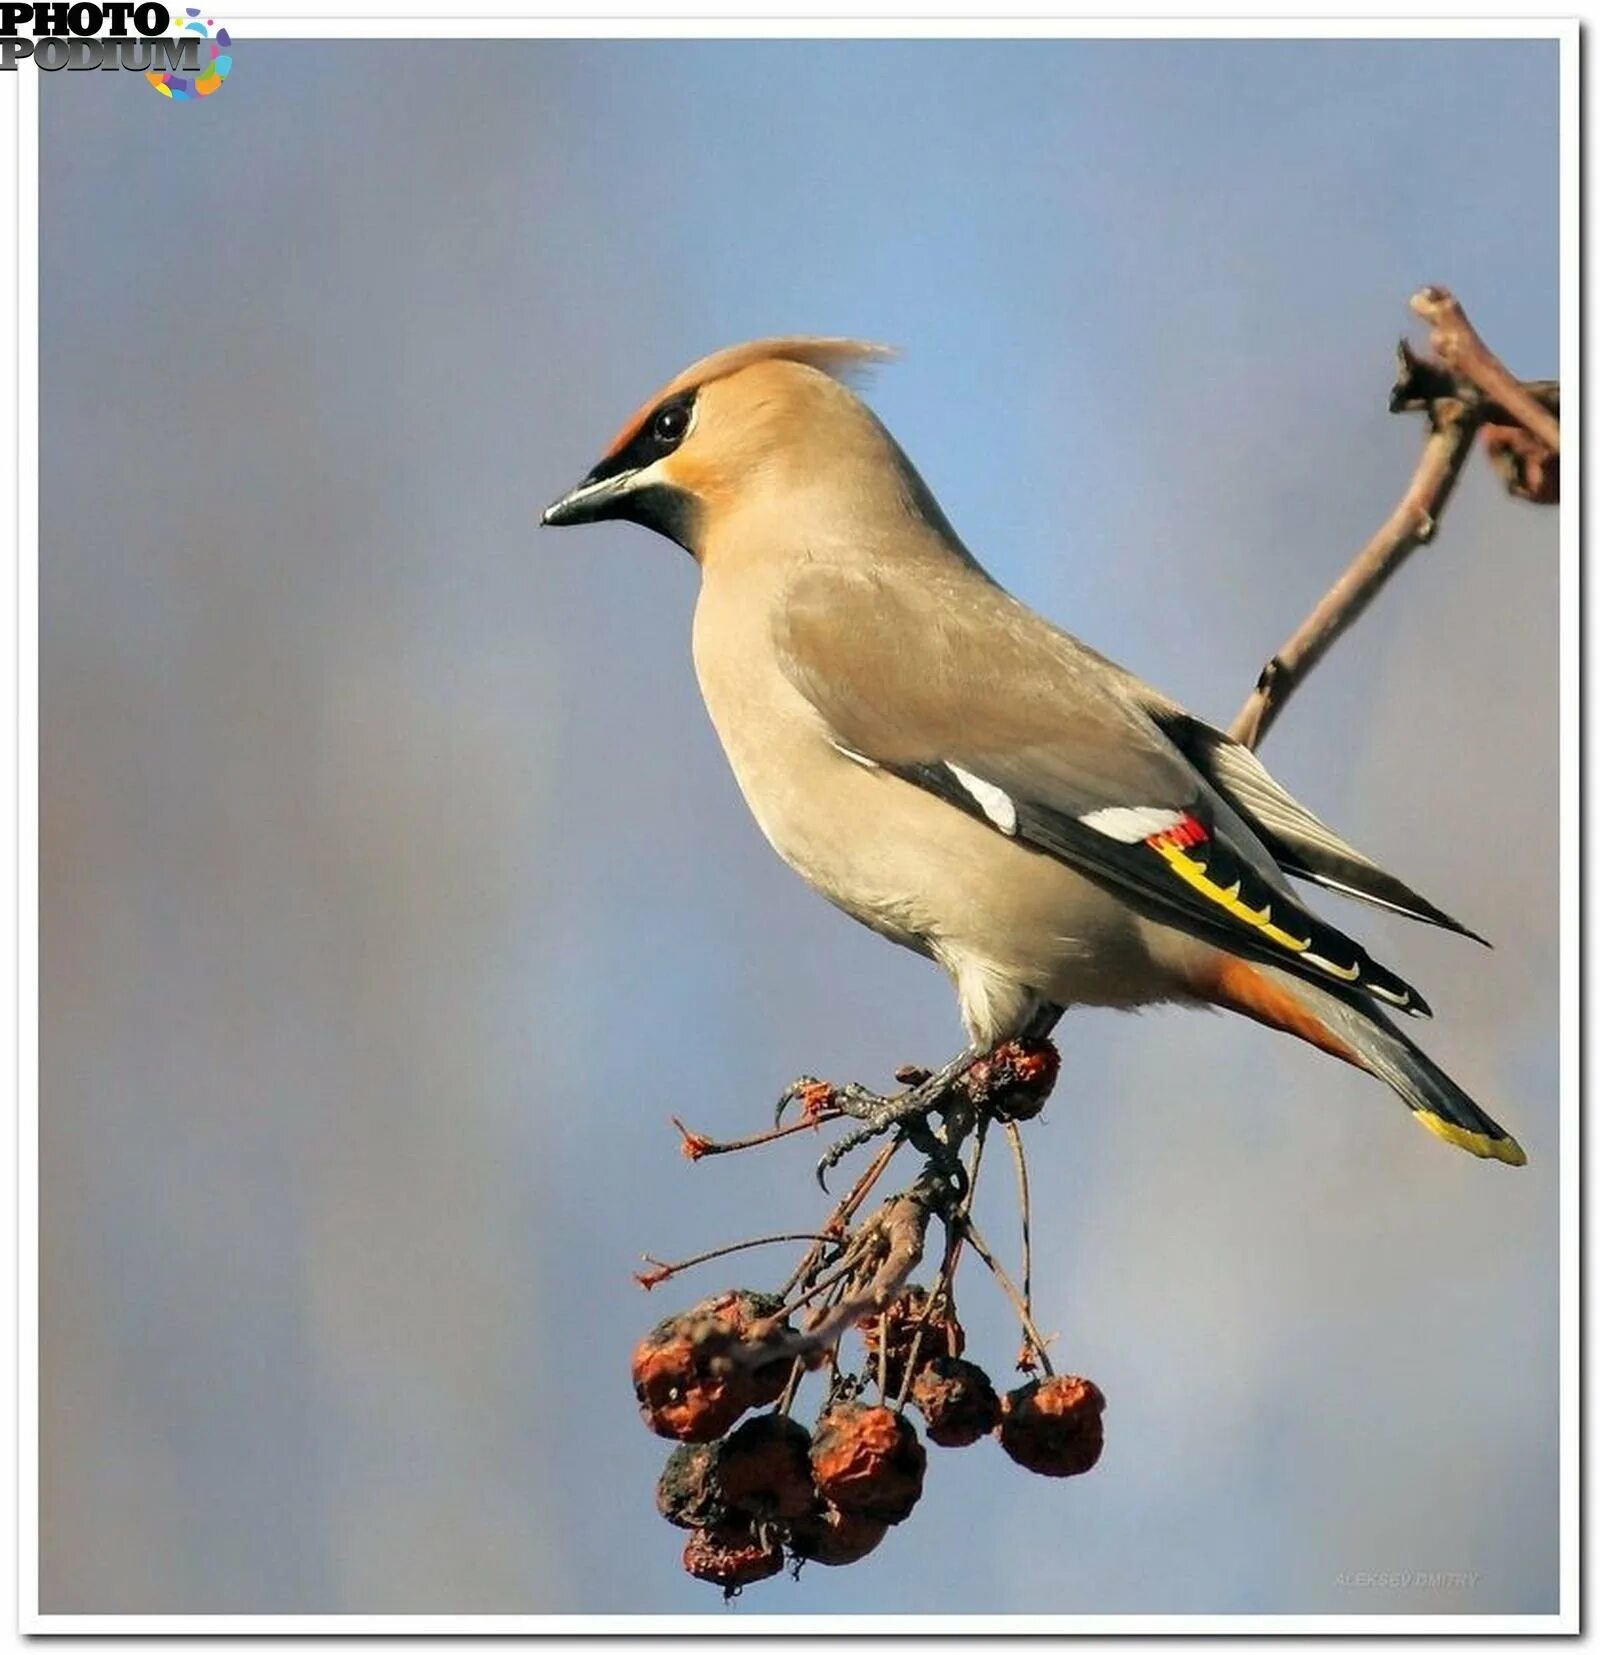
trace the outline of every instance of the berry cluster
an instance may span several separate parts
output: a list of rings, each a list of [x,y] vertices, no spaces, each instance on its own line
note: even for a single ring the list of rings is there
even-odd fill
[[[682,1559],[685,1570],[730,1595],[791,1565],[841,1566],[864,1559],[915,1508],[922,1491],[928,1456],[905,1405],[917,1410],[927,1439],[942,1448],[964,1447],[992,1434],[1015,1463],[1042,1475],[1064,1477],[1087,1472],[1101,1455],[1104,1398],[1092,1381],[1064,1375],[1035,1377],[1001,1397],[983,1368],[964,1357],[965,1337],[946,1288],[907,1286],[880,1311],[860,1318],[861,1371],[843,1370],[838,1344],[818,1349],[796,1333],[779,1298],[748,1291],[724,1292],[658,1324],[634,1350],[633,1379],[642,1418],[653,1432],[677,1441],[657,1484],[657,1506],[664,1518],[689,1532]],[[809,1430],[791,1415],[796,1393],[807,1368],[826,1372],[827,1390],[820,1413]]]
[[[928,1463],[922,1435],[939,1448],[965,1448],[992,1434],[1013,1461],[1044,1476],[1073,1476],[1091,1469],[1101,1453],[1104,1397],[1087,1379],[1055,1375],[1032,1313],[1028,1179],[1019,1123],[1038,1117],[1058,1075],[1059,1057],[1046,1039],[1017,1039],[936,1073],[908,1066],[896,1075],[907,1091],[890,1101],[807,1077],[787,1089],[772,1131],[719,1143],[677,1124],[684,1154],[693,1161],[755,1148],[851,1117],[869,1122],[832,1145],[819,1162],[819,1176],[859,1145],[888,1134],[853,1186],[814,1232],[752,1238],[673,1263],[651,1259],[637,1280],[649,1290],[689,1268],[749,1248],[803,1240],[811,1245],[778,1294],[727,1290],[659,1323],[636,1347],[631,1372],[642,1417],[652,1432],[678,1442],[658,1482],[657,1504],[666,1520],[689,1531],[683,1567],[731,1594],[792,1564],[844,1565],[864,1559],[918,1504]],[[965,1355],[966,1336],[955,1311],[955,1273],[967,1256],[978,1257],[1010,1301],[1024,1332],[1018,1367],[1027,1381],[1002,1397],[984,1369]],[[1015,1166],[1022,1232],[1021,1285],[1013,1281],[974,1223],[973,1206],[990,1131],[1007,1139]],[[863,1206],[896,1155],[909,1146],[923,1156],[915,1182],[863,1218]],[[796,1393],[809,1372],[826,1385],[810,1429],[795,1417]],[[934,1222],[942,1227],[945,1245],[930,1286],[912,1284]],[[841,1357],[852,1328],[860,1338],[858,1359]],[[785,1126],[783,1111],[796,1102],[801,1118]]]

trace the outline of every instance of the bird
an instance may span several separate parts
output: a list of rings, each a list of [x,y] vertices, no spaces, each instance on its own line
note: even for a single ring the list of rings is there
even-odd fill
[[[1431,1015],[1419,992],[1307,906],[1291,881],[1308,882],[1480,941],[1484,940],[1346,842],[1280,785],[1252,751],[1028,607],[994,579],[962,542],[914,465],[857,391],[865,372],[895,353],[843,337],[786,337],[739,344],[694,362],[634,412],[583,480],[543,511],[548,527],[625,520],[676,542],[699,566],[691,652],[704,703],[749,810],[779,856],[825,898],[877,933],[936,962],[952,981],[969,1045],[955,1062],[896,1098],[857,1092],[858,1138],[910,1120],[949,1078],[1008,1040],[1043,1035],[1068,1008],[1179,1005],[1224,1009],[1296,1038],[1383,1081],[1432,1134],[1478,1157],[1522,1166],[1525,1152],[1403,1029],[1398,1019]]]

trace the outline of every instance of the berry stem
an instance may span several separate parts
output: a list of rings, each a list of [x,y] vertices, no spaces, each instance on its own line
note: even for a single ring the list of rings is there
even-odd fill
[[[1053,1375],[1054,1370],[1049,1358],[1045,1341],[1038,1332],[1029,1309],[1009,1276],[990,1250],[971,1221],[969,1215],[960,1220],[966,1237],[1007,1295],[1019,1317],[1026,1338],[1047,1376]]]
[[[770,1245],[803,1241],[824,1242],[834,1238],[809,1232],[789,1232],[744,1240],[717,1247],[675,1262],[662,1261],[649,1254],[643,1255],[643,1262],[652,1268],[635,1274],[635,1280],[647,1291],[688,1269],[741,1251]]]
[[[737,1152],[769,1143],[814,1129],[841,1116],[842,1112],[836,1109],[824,1109],[806,1115],[797,1121],[744,1138],[731,1140],[714,1140],[691,1130],[676,1115],[670,1118],[682,1136],[681,1152],[691,1160]]]
[[[1031,1206],[1029,1178],[1026,1157],[1020,1132],[1015,1122],[1006,1122],[1006,1131],[1013,1158],[1017,1180],[1020,1215],[1021,1241],[1021,1295],[1024,1306],[1031,1318],[1032,1312],[1031,1287]]]

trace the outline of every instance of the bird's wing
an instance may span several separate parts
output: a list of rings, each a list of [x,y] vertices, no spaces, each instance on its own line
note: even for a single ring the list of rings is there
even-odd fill
[[[1237,954],[1273,963],[1321,986],[1426,1014],[1422,997],[1335,929],[1317,919],[1294,897],[1268,851],[1139,705],[1127,676],[996,588],[965,573],[930,571],[895,579],[813,563],[792,581],[776,614],[774,640],[784,672],[818,712],[832,741],[847,755],[918,786],[1007,836],[1109,885],[1140,911]]]
[[[1403,883],[1339,837],[1279,784],[1252,751],[1223,732],[1183,711],[1152,707],[1154,721],[1253,830],[1284,872],[1420,921],[1430,923],[1481,942],[1486,940]]]

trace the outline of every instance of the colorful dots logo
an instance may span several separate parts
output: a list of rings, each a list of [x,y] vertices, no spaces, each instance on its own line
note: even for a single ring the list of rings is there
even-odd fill
[[[152,70],[145,75],[148,83],[164,96],[175,101],[187,101],[208,96],[218,90],[226,79],[232,66],[231,41],[227,30],[210,17],[202,20],[200,8],[189,7],[182,16],[173,17],[172,29],[181,38],[195,34],[209,43],[209,58],[191,80],[170,69],[159,71]]]

